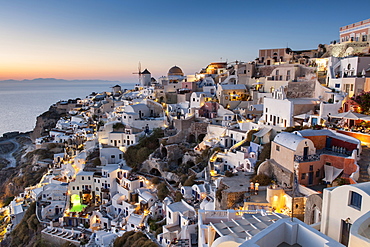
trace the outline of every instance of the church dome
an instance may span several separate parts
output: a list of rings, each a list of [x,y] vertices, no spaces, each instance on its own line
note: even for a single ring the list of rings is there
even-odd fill
[[[169,69],[168,74],[168,76],[184,76],[184,74],[182,70],[180,70],[182,69],[176,66],[173,66],[173,67]]]

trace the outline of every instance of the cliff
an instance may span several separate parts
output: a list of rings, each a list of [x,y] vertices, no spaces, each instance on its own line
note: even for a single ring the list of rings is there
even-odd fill
[[[36,125],[30,136],[33,142],[39,137],[48,135],[48,130],[49,130],[55,127],[57,122],[60,118],[60,117],[66,113],[66,110],[58,107],[56,106],[51,106],[48,111],[45,112],[36,118]]]

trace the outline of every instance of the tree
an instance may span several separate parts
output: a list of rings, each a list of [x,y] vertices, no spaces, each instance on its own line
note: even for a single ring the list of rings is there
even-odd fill
[[[169,193],[169,191],[165,183],[164,182],[160,183],[157,187],[157,195],[160,200],[163,200]]]
[[[354,96],[350,99],[352,100],[358,104],[361,108],[361,113],[365,113],[366,114],[370,113],[370,91],[366,92],[364,92],[355,96]]]
[[[180,191],[176,191],[175,196],[175,202],[180,202],[183,198],[183,197]]]
[[[197,176],[193,175],[191,176],[184,182],[183,186],[190,186],[194,185],[196,177]]]
[[[150,179],[151,183],[155,185],[159,184],[160,181],[158,177],[154,177]]]

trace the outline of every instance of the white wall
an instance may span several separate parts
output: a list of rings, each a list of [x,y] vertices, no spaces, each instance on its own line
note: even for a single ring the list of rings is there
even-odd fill
[[[353,224],[356,220],[364,214],[370,211],[370,198],[369,193],[363,190],[365,186],[370,187],[370,182],[366,182],[368,183],[364,183],[353,185],[345,185],[333,188],[328,189],[324,189],[322,211],[321,231],[325,234],[337,241],[340,241],[341,229],[341,220],[345,220],[348,219],[349,223]],[[350,191],[358,192],[357,193],[363,196],[362,197],[361,209],[357,209],[349,205],[350,199]]]

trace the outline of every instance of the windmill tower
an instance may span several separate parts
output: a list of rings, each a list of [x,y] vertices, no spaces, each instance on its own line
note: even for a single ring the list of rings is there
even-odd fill
[[[141,71],[141,63],[139,62],[138,68],[138,72],[134,72],[133,74],[138,74],[139,76],[139,82],[140,86],[149,86],[151,82],[151,73],[146,69],[143,71]]]
[[[133,72],[133,74],[138,74],[139,76],[139,84],[142,85],[141,82],[142,81],[141,78],[142,73],[141,70],[141,64],[139,61],[138,68],[138,72]]]

